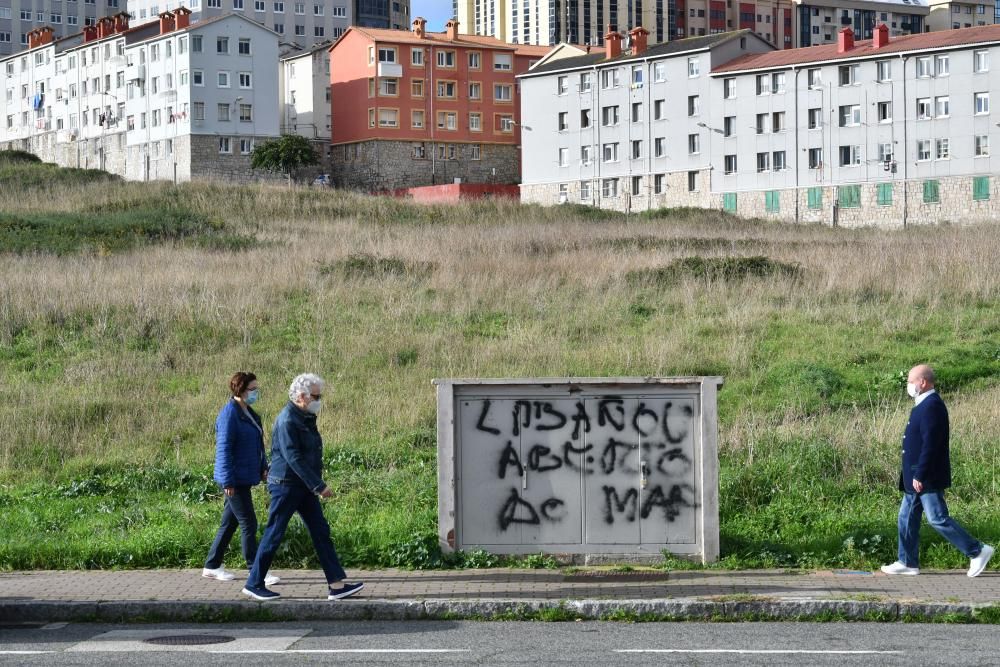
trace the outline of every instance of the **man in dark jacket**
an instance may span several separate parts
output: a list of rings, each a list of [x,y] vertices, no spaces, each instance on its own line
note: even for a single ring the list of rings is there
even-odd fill
[[[929,365],[918,365],[909,371],[907,392],[916,401],[907,423],[902,443],[902,466],[898,486],[904,494],[898,517],[898,561],[880,568],[884,573],[892,575],[919,575],[919,534],[922,513],[926,513],[930,525],[971,560],[967,576],[975,577],[982,573],[994,552],[994,548],[973,538],[949,515],[943,492],[951,485],[949,445],[949,421],[947,408],[935,389],[935,374]]]
[[[268,522],[243,593],[256,600],[263,601],[277,599],[279,595],[265,587],[264,576],[268,571],[293,514],[298,512],[311,537],[329,586],[328,600],[338,600],[355,594],[363,588],[363,582],[345,583],[346,574],[339,561],[319,499],[332,497],[332,492],[322,478],[322,440],[316,424],[324,383],[319,376],[304,373],[294,379],[289,390],[289,401],[276,419],[272,434],[271,466],[268,477],[268,486],[271,498]]]

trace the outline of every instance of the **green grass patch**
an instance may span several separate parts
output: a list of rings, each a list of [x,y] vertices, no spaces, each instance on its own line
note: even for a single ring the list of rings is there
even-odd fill
[[[633,270],[626,274],[626,279],[630,284],[660,287],[673,286],[686,279],[735,282],[754,278],[758,279],[767,278],[799,279],[804,272],[800,266],[770,259],[763,256],[741,257],[709,257],[693,256],[678,259],[661,268]]]

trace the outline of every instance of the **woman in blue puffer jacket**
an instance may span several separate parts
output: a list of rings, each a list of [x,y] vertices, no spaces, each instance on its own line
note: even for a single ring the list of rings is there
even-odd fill
[[[258,399],[258,383],[254,373],[238,372],[230,378],[229,386],[232,397],[221,410],[216,421],[216,451],[214,478],[224,492],[224,507],[220,525],[210,550],[202,573],[203,577],[224,581],[234,580],[235,575],[222,567],[224,554],[236,529],[240,527],[242,552],[249,568],[256,558],[258,524],[253,505],[251,491],[252,487],[267,479],[268,465],[264,447],[262,419],[250,406]],[[269,584],[278,583],[278,577],[268,574]]]

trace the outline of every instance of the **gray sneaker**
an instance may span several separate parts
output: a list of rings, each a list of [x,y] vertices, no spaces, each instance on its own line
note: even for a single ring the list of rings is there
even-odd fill
[[[919,574],[919,568],[915,568],[909,567],[900,561],[897,561],[889,565],[885,565],[880,568],[882,572],[888,575],[909,575],[911,576]]]
[[[994,548],[988,545],[984,544],[979,555],[971,559],[970,566],[967,576],[971,578],[977,577],[984,571],[994,552]]]

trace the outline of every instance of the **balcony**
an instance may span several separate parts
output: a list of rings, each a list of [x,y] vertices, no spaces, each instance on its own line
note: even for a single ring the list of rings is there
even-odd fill
[[[378,62],[377,74],[379,77],[400,78],[403,72],[402,65],[398,63]]]

